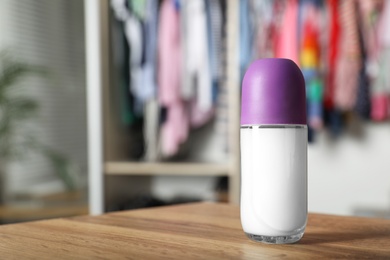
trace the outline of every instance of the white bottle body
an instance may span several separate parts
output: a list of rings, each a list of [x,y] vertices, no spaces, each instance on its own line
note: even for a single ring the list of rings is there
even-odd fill
[[[272,243],[294,243],[302,237],[307,221],[307,127],[303,125],[255,125],[253,126],[242,126],[240,131],[241,147],[241,221],[243,229],[252,239]],[[265,238],[256,239],[260,236]],[[268,240],[268,236],[273,238]]]

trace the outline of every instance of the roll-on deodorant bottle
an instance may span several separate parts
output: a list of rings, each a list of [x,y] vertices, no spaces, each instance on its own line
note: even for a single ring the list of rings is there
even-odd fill
[[[261,59],[252,63],[245,74],[242,85],[241,121],[240,138],[241,160],[241,203],[240,208],[242,228],[250,239],[266,243],[275,244],[293,243],[299,241],[303,236],[307,220],[307,137],[305,84],[303,76],[299,68],[293,61],[286,59]]]

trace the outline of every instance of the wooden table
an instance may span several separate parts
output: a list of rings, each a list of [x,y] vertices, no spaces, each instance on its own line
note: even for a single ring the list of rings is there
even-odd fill
[[[266,259],[273,257],[278,258],[316,258],[320,257],[329,258],[390,258],[390,220],[310,214],[306,233],[300,243],[287,245],[268,245],[254,242],[245,237],[240,225],[238,206],[224,204],[198,203],[112,213],[99,216],[85,216],[41,221],[10,225],[0,226],[0,259],[26,259],[30,258],[45,259],[170,259]]]

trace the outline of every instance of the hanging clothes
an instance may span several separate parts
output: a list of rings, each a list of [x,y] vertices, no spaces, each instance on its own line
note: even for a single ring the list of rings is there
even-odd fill
[[[127,0],[127,4],[135,15],[141,20],[143,20],[147,14],[146,15],[147,10],[146,8],[148,0]],[[153,1],[157,4],[158,4],[158,1]]]
[[[184,40],[183,45],[183,69],[181,91],[183,99],[188,102],[190,122],[192,127],[198,127],[209,121],[214,116],[214,104],[211,66],[210,61],[209,38],[208,33],[206,4],[204,0],[193,0],[191,1],[183,1],[181,6],[182,18],[181,24],[185,27],[181,29],[183,33],[182,39]]]
[[[207,21],[205,4],[203,0],[194,0],[190,1],[184,1],[181,9],[185,9],[185,24],[186,28],[184,29],[186,37],[185,38],[185,54],[184,52],[185,57],[183,66],[185,76],[187,79],[182,86],[183,98],[189,100],[195,97],[198,109],[207,113],[213,106],[210,68],[208,44]]]
[[[299,56],[298,52],[299,50],[298,43],[299,45],[298,34],[298,0],[291,0],[286,2],[286,6],[284,11],[282,17],[281,25],[279,29],[280,36],[276,42],[275,53],[275,58],[287,58],[292,60],[299,66],[300,62],[299,61]]]
[[[177,153],[181,144],[188,138],[189,122],[187,112],[182,99],[180,86],[181,80],[181,55],[180,18],[179,13],[172,0],[163,0],[161,7],[159,21],[158,52],[158,63],[159,67],[158,76],[158,88],[159,86],[158,97],[159,103],[163,106],[167,108],[167,117],[161,128],[161,151],[164,156],[171,156]]]
[[[156,96],[157,88],[156,76],[157,62],[156,58],[157,56],[158,18],[159,20],[158,11],[158,1],[152,0],[146,0],[144,19],[145,30],[144,53],[144,60],[142,64],[142,74],[139,85],[138,96],[142,102],[145,102]]]
[[[360,116],[364,121],[370,117],[375,121],[382,121],[388,119],[390,114],[390,60],[390,2],[382,0],[371,1],[365,0],[290,0],[272,1],[240,0],[240,54],[239,63],[241,75],[251,60],[268,57],[290,58],[300,65],[305,78],[307,89],[307,99],[308,123],[311,141],[317,132],[325,125],[335,137],[340,135],[352,113]]]
[[[370,117],[371,102],[370,101],[370,84],[368,75],[366,66],[367,67],[369,56],[370,49],[372,48],[369,35],[372,35],[373,31],[370,22],[373,9],[367,5],[362,1],[358,1],[358,17],[357,22],[359,31],[359,39],[362,61],[361,69],[360,69],[358,77],[357,98],[354,110],[359,115],[361,119],[369,119]]]
[[[129,73],[130,77],[130,89],[136,99],[135,110],[141,116],[143,107],[142,109],[143,104],[139,97],[142,92],[142,69],[143,47],[143,30],[141,22],[138,19],[131,15],[126,19],[125,24],[125,34],[128,41],[130,52],[130,58],[129,56],[130,64],[130,69]]]
[[[269,58],[274,57],[273,49],[273,45],[274,21],[273,23],[274,18],[273,13],[274,9],[272,1],[264,1],[252,0],[251,5],[253,12],[253,19],[251,19],[253,28],[253,38],[252,55],[252,59]]]
[[[357,13],[356,2],[353,0],[344,0],[340,2],[340,24],[341,30],[340,45],[340,49],[336,64],[335,73],[335,85],[334,100],[337,107],[345,111],[351,111],[355,105],[357,96],[358,76],[362,65],[357,22]]]
[[[323,126],[323,84],[320,72],[320,59],[321,55],[320,36],[320,24],[318,21],[318,17],[320,17],[320,11],[317,6],[310,2],[307,2],[304,7],[301,17],[302,21],[300,28],[302,40],[301,39],[300,62],[302,72],[305,78],[306,86],[307,103],[308,103],[307,109],[308,125],[313,131],[313,136],[315,130],[320,130]]]
[[[118,20],[122,21],[124,24],[124,33],[126,37],[128,44],[130,52],[129,53],[129,74],[130,90],[134,97],[134,111],[137,115],[142,116],[143,108],[142,92],[143,90],[143,66],[145,51],[144,47],[145,41],[144,27],[140,19],[131,12],[128,8],[129,6],[126,0],[112,0],[111,5],[113,9]]]
[[[328,44],[327,69],[326,86],[324,92],[324,106],[327,111],[333,110],[334,106],[334,101],[335,79],[335,73],[336,61],[338,56],[339,48],[340,29],[339,18],[339,0],[328,0],[327,5],[329,18],[329,31]]]
[[[129,58],[130,54],[129,47],[126,36],[125,37],[124,23],[122,23],[130,17],[130,13],[126,6],[126,0],[111,0],[111,6],[113,10],[116,19],[114,23],[113,23],[111,36],[113,37],[113,44],[115,44],[113,48],[114,72],[119,73],[118,77],[119,91],[118,99],[121,113],[120,117],[123,124],[127,126],[132,126],[136,120],[133,107],[134,107],[134,99],[131,94],[129,90],[130,83],[129,72],[130,65],[129,64]]]

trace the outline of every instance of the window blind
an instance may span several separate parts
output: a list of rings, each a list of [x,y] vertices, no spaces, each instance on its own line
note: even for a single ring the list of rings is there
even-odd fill
[[[0,50],[5,49],[20,61],[29,64],[39,65],[47,71],[47,76],[30,76],[21,82],[24,94],[32,97],[39,102],[38,116],[28,124],[29,129],[40,142],[64,155],[77,168],[81,174],[79,182],[86,182],[87,170],[86,113],[85,64],[84,31],[84,18],[83,1],[77,0],[0,0]],[[23,192],[46,193],[60,190],[65,188],[49,163],[44,157],[36,153],[30,153],[23,161],[19,160],[9,164],[6,171],[6,187],[8,193]]]

